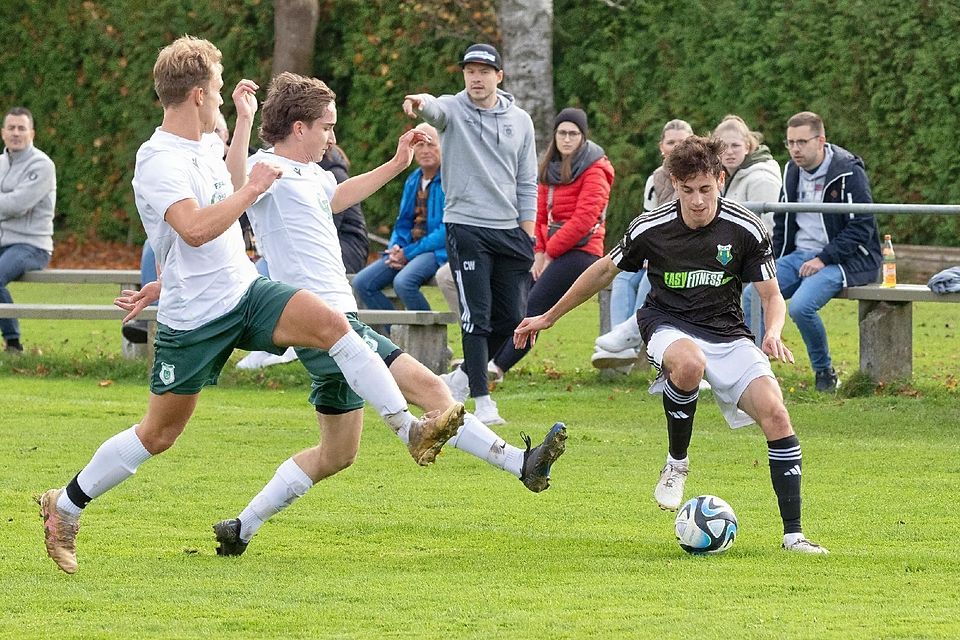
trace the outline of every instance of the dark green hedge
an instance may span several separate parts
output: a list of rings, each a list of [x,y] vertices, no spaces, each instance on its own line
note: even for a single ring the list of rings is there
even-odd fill
[[[787,116],[806,108],[824,116],[829,139],[865,157],[877,201],[960,203],[960,183],[953,178],[960,165],[959,44],[960,10],[954,3],[895,0],[885,3],[803,0],[781,4],[749,0],[676,3],[668,0],[556,0],[555,5],[555,80],[557,107],[578,103],[589,111],[594,138],[606,147],[619,175],[609,214],[613,238],[640,209],[643,181],[659,160],[655,144],[663,121],[681,116],[705,133],[726,113],[737,113],[765,134],[781,163],[787,156],[780,145]],[[59,166],[59,232],[94,233],[107,239],[143,239],[130,188],[135,150],[160,121],[161,112],[152,90],[150,72],[157,50],[184,32],[209,38],[224,51],[226,91],[243,75],[267,83],[273,46],[272,2],[255,0],[203,3],[169,0],[133,4],[116,0],[51,3],[29,0],[0,6],[0,108],[23,103],[37,118],[37,143]],[[391,156],[398,134],[409,124],[399,109],[405,92],[454,92],[462,86],[456,62],[464,45],[475,39],[496,40],[491,0],[444,2],[437,0],[322,0],[314,71],[339,94],[338,138],[353,160],[355,173],[369,169]],[[901,242],[960,245],[960,218],[884,216],[880,226]],[[392,221],[400,186],[397,180],[366,204],[371,226]]]

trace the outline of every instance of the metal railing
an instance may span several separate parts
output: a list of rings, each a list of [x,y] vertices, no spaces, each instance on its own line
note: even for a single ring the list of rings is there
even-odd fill
[[[757,214],[766,212],[775,213],[807,212],[837,214],[921,214],[960,215],[960,205],[938,204],[905,204],[883,203],[817,203],[775,202],[742,202],[741,205]]]

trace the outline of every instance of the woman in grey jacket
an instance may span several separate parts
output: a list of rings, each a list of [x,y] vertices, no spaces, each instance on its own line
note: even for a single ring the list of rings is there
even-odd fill
[[[727,147],[720,158],[728,176],[721,196],[737,202],[777,202],[782,184],[780,165],[773,157],[768,147],[762,144],[762,135],[757,132],[752,132],[743,119],[735,115],[726,115],[713,132],[713,136],[724,141]],[[766,213],[760,216],[768,230],[773,231],[773,214]]]

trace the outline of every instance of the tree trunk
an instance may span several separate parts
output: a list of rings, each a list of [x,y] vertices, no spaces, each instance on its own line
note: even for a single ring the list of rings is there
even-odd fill
[[[552,120],[555,114],[553,86],[552,50],[553,0],[499,0],[497,18],[502,40],[502,54],[504,61],[505,89],[514,95],[518,105],[531,115],[535,127],[538,152],[543,152],[548,146],[553,129]]]
[[[272,69],[272,75],[275,76],[285,70],[307,76],[312,75],[315,42],[319,13],[319,0],[274,0],[275,42]]]

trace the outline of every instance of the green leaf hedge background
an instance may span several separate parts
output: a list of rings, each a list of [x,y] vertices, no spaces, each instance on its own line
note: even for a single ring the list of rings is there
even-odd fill
[[[556,106],[581,105],[590,115],[593,138],[605,147],[618,173],[609,213],[609,237],[615,238],[640,209],[644,181],[660,160],[656,145],[663,122],[678,116],[691,122],[698,133],[707,133],[726,113],[737,113],[763,134],[781,164],[788,156],[780,143],[788,116],[808,108],[824,116],[828,139],[864,157],[878,202],[959,203],[960,129],[960,6],[952,2],[905,0],[878,3],[855,0],[799,0],[782,4],[756,0],[671,1],[667,0],[555,0],[554,49]],[[157,50],[183,33],[209,38],[223,50],[225,62],[225,114],[232,125],[229,91],[241,76],[268,83],[273,49],[273,5],[268,0],[215,1],[158,0],[142,4],[117,0],[44,2],[24,0],[0,8],[0,109],[23,104],[35,113],[38,145],[58,164],[58,233],[140,243],[144,236],[134,208],[130,183],[136,149],[160,121],[161,112],[152,89],[151,70]],[[369,170],[392,155],[398,135],[412,124],[399,110],[403,95],[412,92],[452,93],[463,87],[456,60],[470,41],[498,41],[494,0],[322,0],[313,71],[339,94],[338,140],[352,158],[354,173]],[[960,216],[881,216],[880,226],[900,243],[960,245]],[[393,222],[401,184],[399,179],[365,203],[370,228]]]

